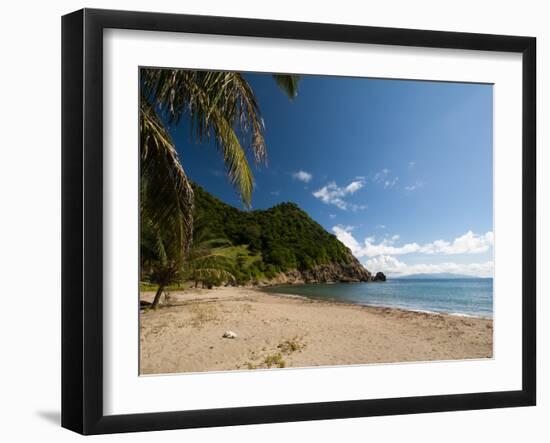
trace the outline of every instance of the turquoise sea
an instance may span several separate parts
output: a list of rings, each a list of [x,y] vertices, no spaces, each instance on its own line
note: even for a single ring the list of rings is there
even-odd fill
[[[390,279],[385,282],[285,285],[267,288],[268,292],[297,295],[311,298],[338,301],[357,304],[398,308],[416,311],[444,313],[458,315],[492,318],[493,314],[493,278],[429,279],[406,279]]]

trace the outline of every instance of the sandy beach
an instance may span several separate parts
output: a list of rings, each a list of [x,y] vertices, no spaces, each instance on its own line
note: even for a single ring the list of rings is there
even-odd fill
[[[257,289],[226,287],[210,289],[192,289],[181,292],[171,292],[157,310],[142,309],[140,320],[140,374],[151,374],[316,366],[463,359],[491,358],[493,346],[493,321],[486,319],[424,313],[385,308],[360,306],[265,293]],[[140,299],[151,302],[154,292],[143,292]],[[223,337],[226,332],[235,333],[235,337]]]

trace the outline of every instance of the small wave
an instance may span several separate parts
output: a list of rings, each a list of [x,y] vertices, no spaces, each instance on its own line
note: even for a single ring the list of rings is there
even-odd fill
[[[466,318],[487,319],[491,319],[491,317],[489,316],[471,314],[456,312],[434,311],[418,309],[406,308],[400,308],[398,309],[402,309],[420,313],[430,314],[445,315],[453,316],[457,317]]]
[[[400,308],[402,309],[409,310],[414,312],[430,314],[440,314],[438,315],[445,314],[442,312],[434,311],[418,309],[406,308]]]
[[[265,291],[267,292],[273,295],[274,295],[287,298],[295,299],[310,300],[310,297],[305,296],[301,295],[287,293],[270,291]]]
[[[480,315],[469,314],[453,312],[451,313],[449,313],[449,315],[458,317],[471,318],[491,319],[491,316],[484,315],[478,314]]]
[[[433,315],[445,315],[445,312],[438,311],[434,311],[423,309],[417,309],[410,307],[397,304],[392,305],[388,304],[376,304],[360,303],[361,305],[382,308],[397,309],[405,311],[428,314]]]
[[[491,319],[490,316],[479,315],[456,312],[437,311],[424,309],[417,309],[412,307],[399,305],[390,305],[374,304],[370,304],[360,303],[365,306],[382,307],[386,308],[399,309],[412,312],[421,313],[432,315],[448,315],[458,317],[468,318],[472,318]]]

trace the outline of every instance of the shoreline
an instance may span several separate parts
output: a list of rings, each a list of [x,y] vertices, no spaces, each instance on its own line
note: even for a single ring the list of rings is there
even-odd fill
[[[493,318],[480,315],[467,314],[456,312],[445,312],[408,308],[393,306],[376,305],[365,303],[356,303],[333,299],[326,299],[310,297],[297,294],[290,294],[275,292],[265,291],[260,288],[247,287],[249,290],[262,292],[266,294],[280,297],[297,298],[297,299],[310,300],[321,303],[333,304],[354,307],[361,307],[377,309],[389,309],[399,311],[425,314],[432,315],[436,315],[456,317],[460,317],[478,319],[493,321]]]
[[[306,295],[284,293],[272,291],[272,290],[282,286],[287,287],[307,285],[304,282],[299,284],[283,284],[267,286],[245,286],[246,289],[255,290],[272,295],[304,298],[307,300],[313,300],[321,302],[334,303],[352,306],[362,306],[372,308],[381,308],[394,309],[404,311],[440,315],[444,315],[456,317],[472,318],[476,319],[493,320],[493,316],[486,316],[479,314],[475,314],[456,312],[451,312],[435,311],[427,309],[417,309],[398,306],[382,305],[378,305],[366,303],[356,303],[348,301],[339,300],[335,298],[334,299],[310,297]],[[313,283],[318,285],[328,284],[333,285],[339,283]],[[345,283],[347,285],[354,283]]]
[[[223,287],[212,289],[195,289],[171,292],[167,304],[164,299],[158,310],[140,309],[140,375],[293,367],[306,367],[474,359],[492,357],[493,323],[491,319],[455,316],[451,314],[418,312],[395,308],[355,304],[329,300],[317,300],[298,295],[273,293],[254,288]],[[151,301],[153,292],[142,292],[140,300]],[[236,334],[236,338],[223,338],[228,330]]]

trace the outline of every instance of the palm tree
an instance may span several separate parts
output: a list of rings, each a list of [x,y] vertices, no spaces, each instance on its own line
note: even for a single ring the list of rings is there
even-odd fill
[[[155,309],[159,303],[162,294],[164,290],[168,285],[176,283],[180,281],[183,275],[184,258],[185,256],[181,251],[179,241],[180,232],[177,226],[170,226],[166,221],[161,229],[156,228],[150,217],[143,216],[141,220],[141,239],[140,243],[141,271],[148,275],[149,279],[158,284],[157,290],[152,305]],[[177,217],[172,217],[166,220],[177,222]]]
[[[230,269],[234,266],[233,247],[229,241],[224,239],[204,239],[195,237],[187,260],[184,266],[186,277],[194,282],[196,288],[200,282],[204,288],[205,283],[209,287],[215,284],[219,284],[223,282],[234,282],[235,278]]]
[[[190,247],[192,238],[194,199],[192,189],[181,164],[175,147],[159,114],[163,116],[169,125],[177,125],[184,117],[188,119],[198,142],[214,139],[226,165],[228,177],[241,195],[243,204],[249,208],[254,184],[252,172],[245,151],[251,151],[255,162],[265,161],[266,149],[263,133],[264,124],[253,90],[242,74],[235,72],[214,72],[177,69],[157,69],[143,68],[140,72],[141,77],[140,114],[140,139],[141,149],[140,194],[141,232],[142,238],[156,238],[157,247],[151,248],[149,240],[142,242],[142,267],[155,261],[163,265],[165,272],[156,272],[157,277],[170,275],[170,279],[164,278],[156,282],[160,285],[154,300],[161,297],[163,283],[176,277],[172,269],[175,265],[181,267]],[[273,75],[276,82],[292,99],[297,95],[298,75]]]

